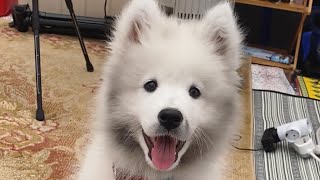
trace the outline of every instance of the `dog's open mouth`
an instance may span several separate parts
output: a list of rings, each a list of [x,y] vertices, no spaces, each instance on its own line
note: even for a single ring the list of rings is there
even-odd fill
[[[148,157],[149,155],[149,157],[152,161],[155,167],[160,170],[166,170],[170,168],[175,162],[178,158],[178,154],[185,144],[185,141],[180,141],[177,139],[170,136],[165,136],[151,137],[147,136],[143,131],[143,135],[146,143],[149,149]]]

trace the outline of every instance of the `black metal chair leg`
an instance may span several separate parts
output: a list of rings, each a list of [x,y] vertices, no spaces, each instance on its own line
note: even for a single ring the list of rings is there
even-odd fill
[[[40,53],[40,46],[39,31],[40,27],[39,23],[39,11],[38,0],[32,0],[33,12],[32,16],[33,16],[32,20],[32,24],[34,35],[34,40],[35,56],[35,60],[36,80],[36,86],[37,100],[36,120],[41,121],[45,120],[45,117],[42,105],[42,91],[41,76],[41,72]]]
[[[74,12],[73,5],[71,0],[65,0],[68,10],[69,8],[70,15],[74,25],[76,32],[77,35],[82,49],[83,54],[85,58],[87,70],[89,72],[93,72],[94,70],[93,66],[90,61],[89,58],[85,45],[83,41],[82,35],[81,35],[77,21],[76,16]]]

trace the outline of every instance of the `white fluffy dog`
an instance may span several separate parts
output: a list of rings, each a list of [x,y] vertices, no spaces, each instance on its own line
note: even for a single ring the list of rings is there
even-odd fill
[[[115,179],[112,166],[119,168],[123,174],[143,177],[149,180],[163,180],[170,177],[176,180],[207,180],[220,179],[219,174],[221,165],[218,161],[228,149],[227,143],[229,138],[241,117],[239,88],[240,80],[237,70],[240,63],[240,48],[242,38],[231,8],[228,3],[222,3],[209,10],[201,20],[187,21],[181,21],[163,14],[155,0],[133,0],[123,11],[122,16],[118,20],[111,45],[111,54],[105,68],[103,76],[104,80],[97,97],[97,109],[94,126],[92,130],[93,140],[89,147],[78,178],[84,180],[111,180]]]

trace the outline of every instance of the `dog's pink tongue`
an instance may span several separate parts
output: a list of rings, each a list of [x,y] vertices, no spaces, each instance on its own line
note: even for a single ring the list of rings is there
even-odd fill
[[[154,145],[151,151],[152,161],[156,168],[160,170],[166,170],[170,168],[174,163],[175,161],[176,143],[176,139],[170,137],[164,136],[166,137],[157,137],[153,144]]]

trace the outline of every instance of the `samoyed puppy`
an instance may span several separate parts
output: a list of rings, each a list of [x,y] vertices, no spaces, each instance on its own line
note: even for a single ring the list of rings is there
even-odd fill
[[[201,20],[183,21],[164,15],[155,0],[131,0],[123,11],[115,27],[114,38],[110,45],[111,53],[105,66],[103,76],[104,80],[97,95],[95,116],[92,131],[92,140],[88,148],[78,176],[80,180],[115,180],[113,166],[124,175],[142,177],[149,180],[164,180],[170,178],[177,180],[214,180],[221,179],[221,161],[228,150],[228,140],[241,117],[239,88],[240,84],[240,78],[237,70],[240,64],[242,37],[229,3],[221,3],[209,10]]]

